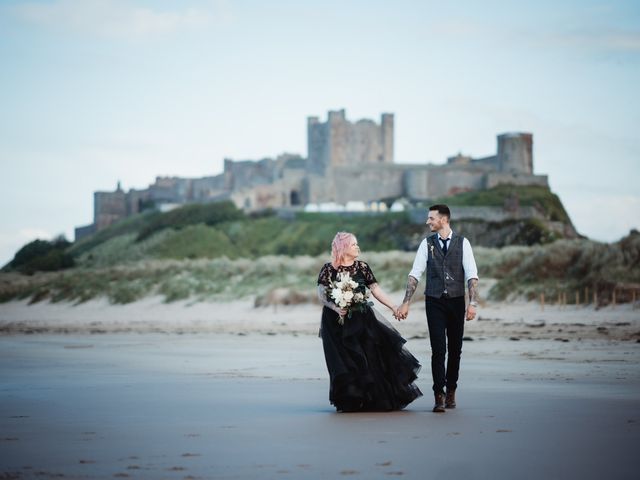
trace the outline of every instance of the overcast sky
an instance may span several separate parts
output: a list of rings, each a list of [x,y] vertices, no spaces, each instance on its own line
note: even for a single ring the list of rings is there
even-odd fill
[[[395,113],[395,160],[399,163],[444,163],[447,157],[459,152],[478,157],[496,153],[496,134],[520,130],[534,134],[534,172],[549,175],[552,190],[560,196],[579,232],[599,241],[615,241],[640,225],[640,2],[631,0],[519,1],[362,1],[204,0],[166,1],[80,0],[0,1],[0,159],[2,171],[0,241],[0,264],[5,264],[26,241],[63,234],[73,240],[73,227],[92,223],[94,190],[113,190],[119,180],[125,189],[146,187],[159,175],[197,177],[221,173],[224,158],[258,159],[286,152],[306,154],[306,116],[318,116],[324,121],[328,110],[346,109],[348,120],[378,119],[382,112]]]

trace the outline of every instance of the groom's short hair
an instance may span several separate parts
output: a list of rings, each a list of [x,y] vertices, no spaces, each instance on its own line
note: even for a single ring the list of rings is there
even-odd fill
[[[451,214],[450,210],[448,206],[444,204],[436,204],[429,207],[429,211],[436,211],[441,215],[446,216],[448,220],[450,220]]]

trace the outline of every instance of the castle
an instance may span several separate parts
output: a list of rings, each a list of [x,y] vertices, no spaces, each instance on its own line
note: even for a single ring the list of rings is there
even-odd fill
[[[476,158],[459,154],[448,159],[446,164],[398,164],[394,162],[394,114],[382,113],[380,124],[368,119],[350,123],[343,110],[328,112],[327,122],[322,122],[316,117],[307,117],[307,158],[293,154],[283,154],[274,159],[236,161],[225,158],[223,174],[200,178],[158,177],[147,189],[123,191],[119,185],[114,192],[94,192],[94,221],[90,225],[76,228],[74,237],[78,240],[149,207],[165,209],[176,205],[230,200],[247,212],[270,208],[301,209],[310,204],[361,202],[376,202],[382,199],[403,198],[413,202],[451,195],[466,191],[485,189],[504,184],[549,186],[547,176],[533,174],[532,133],[506,133],[497,136],[497,154],[488,157]]]

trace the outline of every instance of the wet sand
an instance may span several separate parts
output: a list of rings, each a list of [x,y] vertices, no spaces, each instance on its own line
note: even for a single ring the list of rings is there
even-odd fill
[[[430,376],[427,339],[415,337],[406,345],[424,363],[418,384],[425,394],[402,412],[337,414],[328,403],[328,381],[319,337],[290,333],[142,333],[122,334],[17,334],[0,336],[0,478],[133,478],[206,479],[367,478],[531,479],[548,478],[613,479],[636,478],[635,454],[640,440],[640,344],[603,338],[569,342],[495,337],[465,342],[457,408],[444,414],[431,414]]]

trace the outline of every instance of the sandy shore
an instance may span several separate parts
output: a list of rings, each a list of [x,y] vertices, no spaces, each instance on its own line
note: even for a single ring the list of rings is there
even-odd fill
[[[635,455],[640,439],[640,376],[639,311],[626,307],[599,310],[546,307],[543,312],[534,304],[484,305],[480,320],[467,324],[459,393],[459,408],[444,414],[431,414],[429,353],[423,309],[415,304],[408,322],[397,325],[424,366],[417,384],[426,394],[400,413],[336,414],[328,403],[328,381],[317,330],[319,313],[317,305],[254,309],[250,301],[231,304],[164,304],[156,298],[130,305],[112,306],[97,301],[79,306],[41,304],[30,306],[17,302],[0,305],[0,478],[344,478],[448,478],[453,479],[636,478]]]
[[[105,298],[80,304],[42,302],[31,305],[24,301],[14,301],[0,304],[0,334],[35,333],[264,333],[316,334],[319,326],[320,306],[312,304],[289,306],[272,306],[255,308],[253,300],[219,303],[185,301],[166,303],[159,297],[150,297],[137,302],[121,305],[111,305]],[[586,339],[607,339],[625,341],[640,341],[640,309],[628,304],[596,310],[581,306],[546,306],[542,308],[536,303],[485,302],[480,308],[477,321],[467,323],[468,334],[476,338],[553,339],[568,341]],[[423,302],[414,302],[412,306],[409,318],[401,323],[392,320],[387,307],[375,306],[406,336],[427,336]],[[395,293],[392,298],[401,298],[401,293]]]

